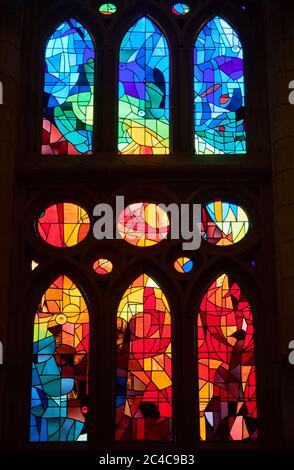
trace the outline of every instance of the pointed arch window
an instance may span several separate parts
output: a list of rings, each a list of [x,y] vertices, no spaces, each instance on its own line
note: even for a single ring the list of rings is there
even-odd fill
[[[75,19],[71,18],[59,25],[50,37],[46,45],[45,54],[44,97],[42,143],[42,154],[55,155],[91,155],[93,148],[93,133],[95,52],[93,42],[86,28]]]
[[[241,42],[237,33],[223,18],[217,16],[207,22],[201,30],[196,39],[194,51],[194,96],[195,124],[195,153],[201,155],[226,154],[240,155],[246,153],[245,106],[245,96],[243,50]]]
[[[215,440],[231,440],[235,441],[248,440],[255,440],[257,436],[256,378],[254,352],[254,328],[251,308],[249,303],[238,284],[227,274],[221,274],[211,285],[203,297],[198,316],[198,371],[200,430],[200,436],[202,440],[210,441]]]
[[[170,57],[169,48],[165,36],[155,23],[146,17],[141,17],[126,33],[121,44],[119,58],[119,92],[118,115],[118,149],[120,155],[168,155],[170,151],[170,125]]]
[[[87,441],[88,386],[89,350],[89,315],[87,306],[82,294],[75,284],[66,275],[60,275],[46,291],[35,315],[34,326],[31,404],[30,433],[30,442],[36,442]]]
[[[116,440],[121,441],[138,441],[142,440],[163,441],[168,441],[172,439],[172,409],[171,316],[168,302],[162,290],[155,280],[146,274],[142,274],[132,283],[124,294],[117,311],[117,380],[116,403]]]

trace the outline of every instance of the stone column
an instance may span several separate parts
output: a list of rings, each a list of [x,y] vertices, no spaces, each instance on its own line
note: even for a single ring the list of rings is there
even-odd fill
[[[13,393],[9,386],[10,369],[6,359],[8,320],[10,313],[10,300],[12,295],[10,279],[12,263],[18,261],[11,258],[12,246],[13,202],[15,158],[16,152],[19,105],[20,35],[22,1],[11,0],[1,3],[0,10],[0,78],[3,89],[3,102],[0,106],[0,221],[0,242],[1,250],[0,273],[0,339],[3,344],[4,354],[4,365],[0,365],[0,441],[5,449],[5,419],[8,393]]]
[[[288,358],[288,344],[294,337],[294,106],[289,105],[289,82],[294,80],[294,0],[274,0],[270,2],[264,1],[267,18],[267,44],[269,108],[271,123],[271,144],[274,180],[275,219],[277,266],[277,292],[278,308],[276,314],[276,319],[280,337],[280,350],[276,352],[276,361],[272,368],[272,374],[279,374],[279,388],[281,404],[276,404],[281,411],[282,426],[284,435],[283,439],[286,444],[293,445],[294,439],[294,366],[289,365]]]

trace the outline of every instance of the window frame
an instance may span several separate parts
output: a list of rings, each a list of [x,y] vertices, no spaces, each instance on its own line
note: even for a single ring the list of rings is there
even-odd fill
[[[174,191],[178,199],[187,197],[186,188],[188,184],[192,194],[197,184],[209,187],[209,182],[217,183],[221,177],[218,197],[222,197],[224,185],[234,182],[231,193],[239,194],[238,185],[247,185],[250,202],[265,224],[270,235],[262,234],[262,257],[264,264],[255,277],[260,290],[256,303],[250,293],[252,281],[244,274],[244,284],[238,275],[236,279],[248,297],[255,316],[257,380],[261,387],[269,381],[271,371],[261,369],[268,360],[266,352],[268,344],[263,335],[263,321],[269,333],[274,334],[277,320],[274,314],[275,296],[273,291],[275,271],[272,263],[266,258],[274,245],[273,227],[269,202],[272,197],[270,160],[266,89],[261,94],[262,110],[256,111],[255,75],[248,73],[253,69],[260,80],[266,73],[265,64],[256,64],[253,51],[254,36],[261,38],[263,32],[254,30],[254,34],[248,34],[249,19],[233,8],[214,2],[206,7],[198,6],[187,16],[180,18],[147,0],[141,1],[133,6],[124,4],[112,18],[93,17],[94,7],[76,3],[72,5],[52,6],[41,14],[41,21],[33,23],[29,13],[32,4],[29,0],[23,24],[23,61],[21,69],[24,75],[21,91],[22,125],[20,131],[17,152],[15,200],[15,228],[23,225],[25,215],[30,214],[37,194],[42,202],[48,195],[61,194],[66,186],[68,194],[76,194],[76,186],[84,188],[84,194],[91,195],[89,199],[94,203],[93,190],[99,177],[111,177],[112,188],[125,188],[125,177],[138,178],[133,194],[138,194],[142,181],[145,187],[141,194],[147,194],[149,186],[154,199]],[[171,99],[171,138],[173,142],[173,157],[135,160],[128,156],[122,162],[116,155],[115,100],[108,106],[104,120],[98,110],[104,109],[115,89],[115,77],[110,85],[104,77],[116,75],[120,38],[127,29],[127,21],[133,22],[140,12],[152,16],[166,34],[171,54],[171,79],[175,92]],[[209,15],[226,17],[238,32],[244,49],[248,152],[234,161],[230,156],[205,161],[201,158],[195,158],[193,143],[193,64],[194,37],[203,20],[207,21]],[[52,28],[68,16],[74,17],[91,32],[95,31],[96,59],[95,87],[96,91],[94,152],[92,157],[59,158],[43,156],[37,151],[42,113],[43,73],[43,47]],[[12,282],[20,297],[11,303],[10,337],[13,338],[17,312],[23,312],[16,331],[18,354],[31,358],[31,319],[35,314],[35,307],[44,286],[49,286],[53,273],[67,274],[92,301],[89,305],[90,318],[96,329],[105,331],[105,336],[114,335],[112,328],[95,306],[103,307],[101,289],[105,288],[106,280],[92,280],[88,266],[81,267],[87,258],[86,247],[92,255],[95,251],[94,243],[86,246],[78,263],[74,258],[78,253],[58,253],[44,247],[42,270],[31,273],[29,281],[25,281],[33,251],[31,244],[21,231],[17,230],[14,236],[14,257],[22,269],[13,271]],[[176,333],[174,386],[175,410],[178,433],[176,443],[158,443],[159,448],[175,450],[188,448],[203,449],[222,448],[224,443],[201,443],[197,442],[196,422],[192,420],[198,403],[189,396],[185,398],[184,414],[181,409],[182,399],[177,384],[182,382],[195,391],[195,377],[188,373],[184,379],[181,372],[181,359],[193,371],[193,359],[190,346],[185,347],[186,338],[192,338],[195,311],[188,304],[189,294],[182,306],[171,295],[175,285],[181,285],[177,273],[170,274],[164,264],[168,256],[167,252],[161,257],[161,243],[153,249],[153,258],[149,260],[149,253],[137,255],[138,263],[144,263],[150,273],[159,266],[154,261],[158,256],[161,260],[160,269],[154,276],[164,290],[172,309],[179,318],[186,319]],[[108,345],[105,339],[90,352],[90,370],[97,371],[97,378],[90,377],[90,393],[93,409],[91,415],[93,430],[88,443],[48,443],[28,444],[26,415],[29,408],[28,399],[17,406],[10,421],[7,410],[6,421],[10,429],[17,427],[20,431],[18,439],[21,448],[59,449],[100,448],[129,449],[130,444],[112,442],[112,426],[107,425],[105,435],[97,425],[99,418],[95,397],[103,395],[97,384],[105,376],[96,364],[101,365],[103,353],[112,358],[115,343]],[[273,384],[273,394],[265,397],[259,405],[259,414],[262,427],[262,441],[255,443],[226,443],[225,448],[260,448],[271,443],[270,424],[280,430],[280,418],[277,411],[272,411],[273,421],[269,420],[269,411],[276,396],[277,382]],[[138,272],[132,260],[128,269],[125,260],[130,254],[129,246],[122,249],[112,246],[115,261],[125,266],[129,284],[133,277],[131,273]],[[124,284],[113,273],[111,279],[113,289],[107,288],[106,297],[114,318],[116,305],[112,293]],[[20,390],[24,397],[29,396],[31,371],[26,366],[20,374],[22,381]],[[108,403],[102,410],[103,423],[108,423],[113,384],[109,384],[104,390]],[[213,272],[217,263],[210,263],[203,272],[197,274],[194,285]],[[152,449],[153,443],[131,443],[133,449]],[[268,283],[271,298],[266,300],[267,290],[257,278],[262,274]],[[190,86],[182,87],[180,79],[191,70]],[[256,132],[253,121],[263,117],[266,124]],[[98,192],[103,201],[111,199],[113,194],[103,198],[107,191],[99,187]],[[179,121],[184,109],[189,116],[185,125]],[[227,263],[231,270],[234,266],[234,256],[227,255]],[[19,308],[21,298],[29,298],[28,306]],[[101,252],[106,253],[110,245],[101,241]],[[263,52],[265,47],[262,39],[257,47],[259,52]],[[14,358],[15,352],[10,345],[7,356]],[[166,185],[157,192],[154,188],[162,184],[163,179]],[[269,313],[268,318],[260,317],[265,308]],[[226,259],[226,255],[219,255],[218,263]],[[38,7],[34,7],[34,16],[40,14]],[[246,202],[240,197],[240,204],[246,207]],[[114,122],[114,126],[107,128],[108,122]],[[192,139],[186,138],[191,129]],[[191,281],[191,273],[184,277]],[[171,245],[170,252],[178,249]],[[164,289],[165,281],[170,290]],[[72,201],[80,204],[80,199]],[[271,364],[275,362],[273,354]]]

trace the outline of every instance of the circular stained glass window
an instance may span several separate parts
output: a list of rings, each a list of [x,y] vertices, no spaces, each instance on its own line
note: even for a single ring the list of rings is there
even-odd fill
[[[194,264],[192,260],[190,258],[186,257],[181,257],[177,259],[174,264],[174,269],[175,267],[176,271],[182,274],[185,274],[191,272],[193,268]]]
[[[175,15],[182,16],[183,16],[189,13],[190,11],[190,6],[185,3],[175,3],[172,7],[172,11]]]
[[[108,16],[113,14],[116,13],[117,9],[116,5],[112,3],[103,3],[99,8],[99,12],[104,15],[106,15]]]
[[[94,271],[99,275],[106,275],[110,274],[113,270],[113,266],[112,262],[108,259],[104,258],[99,258],[98,260],[94,262],[93,267]]]
[[[37,230],[41,238],[50,245],[60,248],[67,248],[75,246],[86,238],[90,230],[90,219],[88,214],[85,209],[78,205],[70,202],[66,202],[62,203],[58,203],[50,206],[39,216],[37,223]]]
[[[203,206],[202,211],[202,236],[208,243],[217,245],[218,246],[226,246],[233,245],[241,241],[248,233],[250,226],[249,218],[245,211],[242,207],[231,202],[225,201],[217,200]]]
[[[158,205],[154,203],[144,202],[137,202],[127,206],[118,218],[118,231],[121,237],[127,242],[138,247],[150,247],[166,239],[170,228],[170,221],[166,212]]]

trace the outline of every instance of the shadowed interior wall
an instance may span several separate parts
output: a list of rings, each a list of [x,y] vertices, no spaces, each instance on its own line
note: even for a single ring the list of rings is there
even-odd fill
[[[293,304],[294,282],[294,146],[294,107],[289,104],[289,83],[294,79],[294,33],[293,29],[294,7],[292,0],[283,2],[265,2],[267,22],[268,76],[268,87],[271,123],[271,151],[273,168],[275,224],[276,232],[277,260],[277,272],[278,312],[280,328],[279,344],[280,348],[276,356],[277,360],[273,367],[273,373],[279,377],[282,402],[283,431],[285,442],[294,443],[294,369],[288,364],[288,344],[294,337],[294,308]]]
[[[0,236],[1,253],[0,274],[1,285],[0,306],[0,338],[4,347],[4,363],[0,371],[0,419],[1,423],[5,422],[4,414],[6,406],[4,398],[7,392],[6,372],[8,368],[17,366],[14,364],[7,364],[6,355],[9,340],[7,328],[8,316],[12,314],[11,309],[11,275],[12,263],[11,254],[13,235],[13,202],[15,178],[15,158],[17,146],[17,133],[19,118],[19,91],[21,56],[20,41],[22,14],[22,7],[17,1],[13,0],[1,5],[0,24],[0,77],[3,87],[3,105],[0,105],[0,205],[2,217]],[[5,428],[1,424],[0,435],[1,442],[5,442]]]

